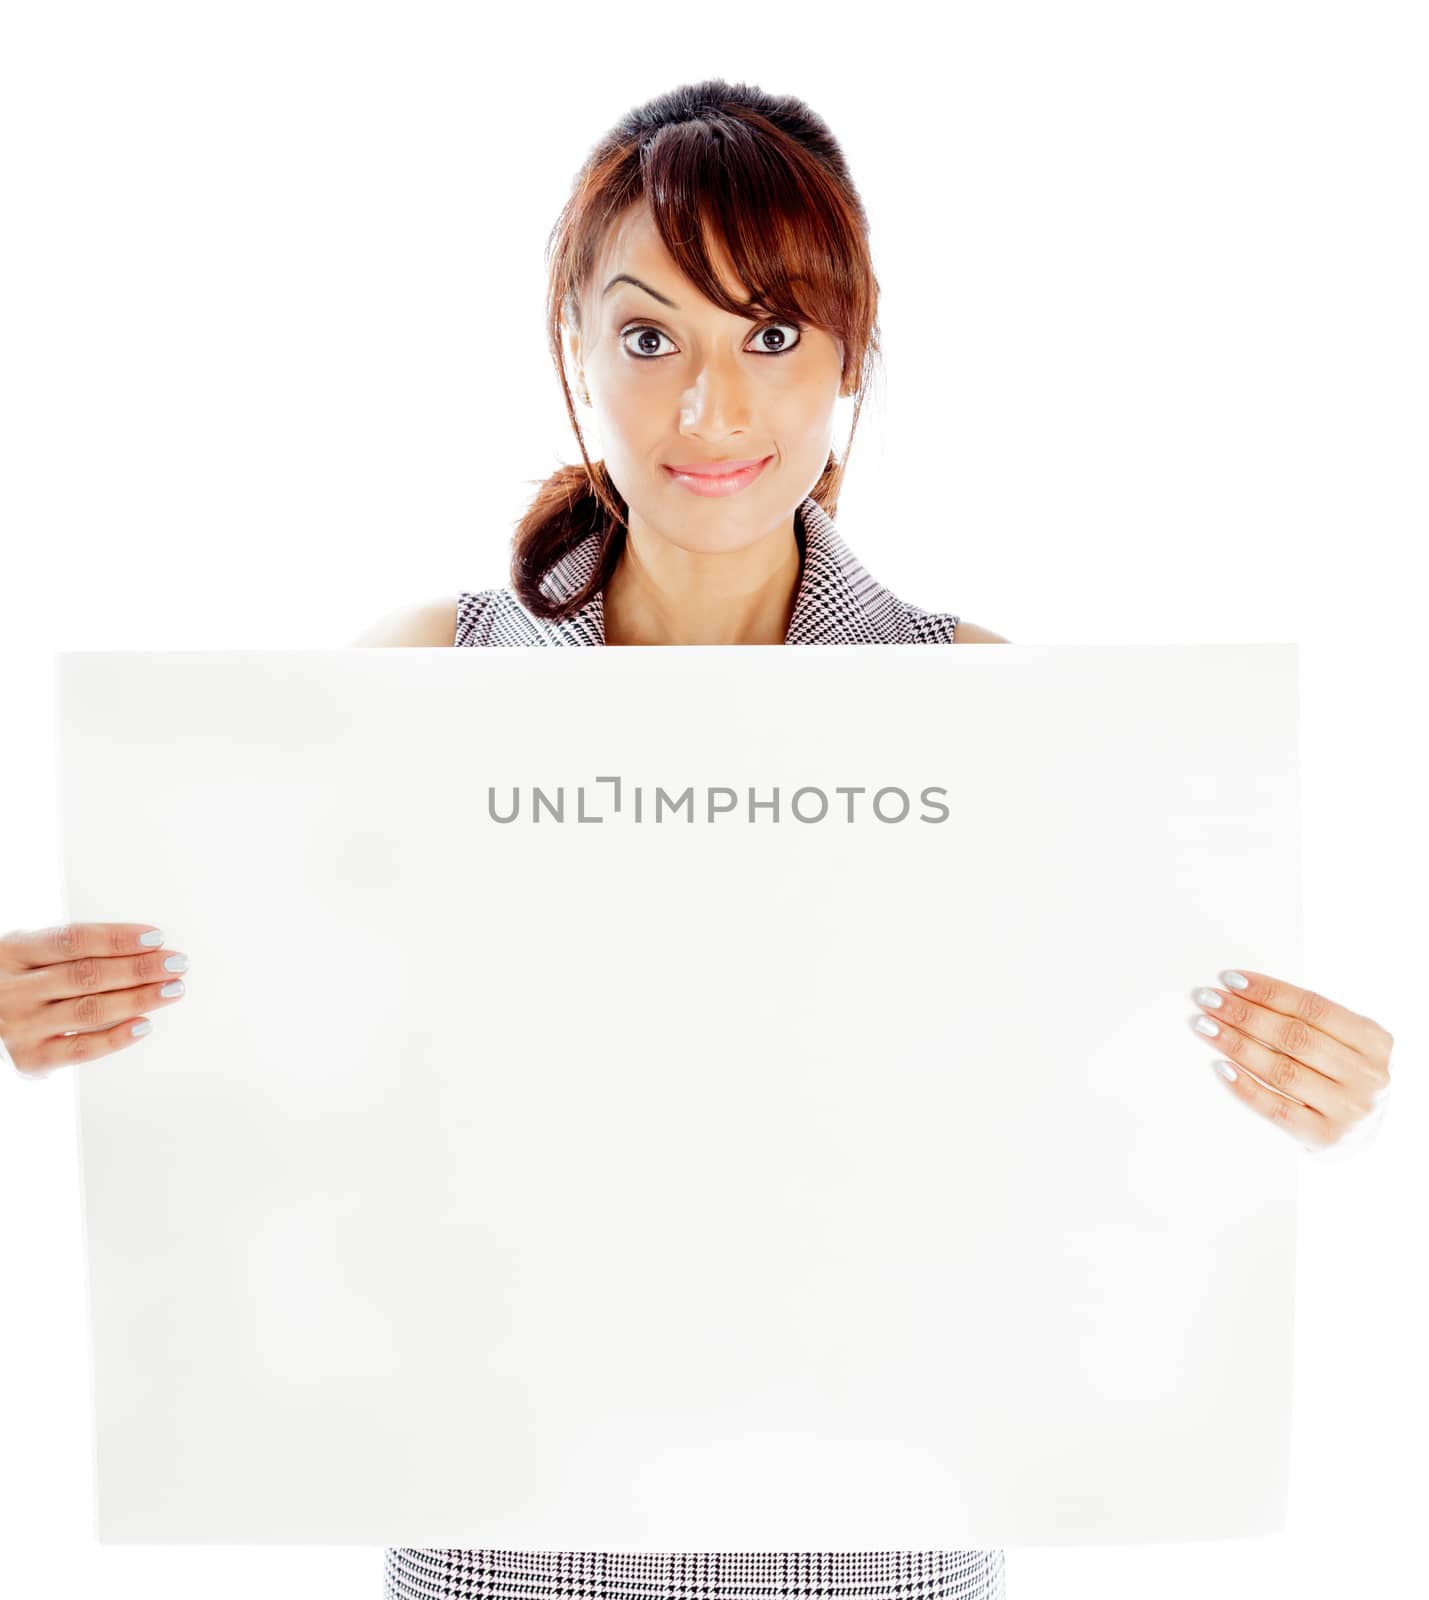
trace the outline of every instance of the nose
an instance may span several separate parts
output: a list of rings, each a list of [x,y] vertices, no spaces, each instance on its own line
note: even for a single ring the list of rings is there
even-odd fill
[[[737,362],[716,356],[705,363],[682,398],[681,421],[684,429],[705,436],[719,437],[748,430],[750,422],[750,391],[748,374],[740,371]]]

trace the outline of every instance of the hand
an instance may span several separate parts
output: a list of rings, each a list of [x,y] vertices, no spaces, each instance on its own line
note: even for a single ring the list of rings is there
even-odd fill
[[[1374,1114],[1388,1094],[1393,1037],[1379,1024],[1316,993],[1259,973],[1245,971],[1221,973],[1230,989],[1197,988],[1192,997],[1204,1010],[1191,1024],[1201,1034],[1204,1016],[1213,1019],[1219,1033],[1203,1036],[1235,1065],[1235,1077],[1227,1085],[1248,1107],[1281,1127],[1308,1151],[1316,1152],[1337,1144]]]
[[[0,936],[0,1061],[8,1054],[11,1064],[25,1077],[42,1078],[56,1067],[88,1061],[136,1043],[152,1026],[142,1013],[176,1003],[184,994],[184,984],[173,975],[188,968],[187,956],[162,948],[164,933],[143,923],[91,923],[62,924],[35,932],[16,931]]]

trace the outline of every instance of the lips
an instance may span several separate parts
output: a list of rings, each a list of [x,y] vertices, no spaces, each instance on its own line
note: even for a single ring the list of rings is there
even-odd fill
[[[668,464],[668,470],[674,473],[704,477],[718,477],[729,476],[760,463],[764,458],[750,458],[742,460],[728,460],[707,463],[699,462]]]
[[[678,468],[667,464],[663,468],[671,481],[688,493],[707,498],[732,496],[740,492],[759,477],[766,466],[773,458],[772,454],[767,457],[738,462],[732,460],[719,462],[696,462]]]

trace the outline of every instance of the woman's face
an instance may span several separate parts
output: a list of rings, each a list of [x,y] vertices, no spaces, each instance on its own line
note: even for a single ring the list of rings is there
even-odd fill
[[[584,338],[570,334],[574,365],[585,377],[608,472],[629,508],[632,530],[644,526],[690,551],[736,550],[786,525],[825,469],[832,441],[835,404],[840,395],[841,342],[822,330],[766,319],[745,319],[718,308],[679,273],[642,201],[613,227],[583,300]],[[706,496],[692,491],[666,469],[672,465],[770,458],[754,480],[733,494]],[[721,251],[715,258],[716,269],[733,295],[744,297]],[[652,290],[624,281],[625,274]]]

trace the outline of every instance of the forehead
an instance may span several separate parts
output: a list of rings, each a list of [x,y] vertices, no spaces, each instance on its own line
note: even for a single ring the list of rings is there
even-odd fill
[[[712,304],[680,270],[663,242],[647,203],[642,201],[628,209],[611,228],[597,258],[593,275],[593,301],[598,306],[602,301],[605,287],[615,273],[627,272],[670,295],[683,310],[696,301]],[[743,298],[747,290],[735,278],[728,257],[719,240],[711,239],[707,246],[715,270],[733,296]],[[611,291],[613,297],[622,286]]]

